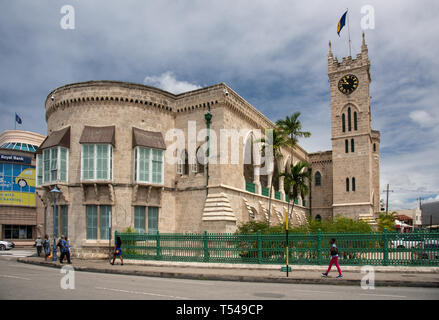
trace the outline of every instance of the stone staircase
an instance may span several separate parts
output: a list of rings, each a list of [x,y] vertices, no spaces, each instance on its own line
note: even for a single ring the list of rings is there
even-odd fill
[[[224,193],[218,193],[214,194],[208,194],[205,202],[202,219],[204,221],[235,221],[237,220],[234,213],[226,194]]]
[[[375,216],[374,216],[370,214],[360,214],[359,216],[359,220],[365,221],[367,223],[374,229],[376,229],[377,225],[377,224]]]

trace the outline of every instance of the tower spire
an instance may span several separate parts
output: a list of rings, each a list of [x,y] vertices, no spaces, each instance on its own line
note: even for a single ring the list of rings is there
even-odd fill
[[[329,48],[328,57],[332,58],[333,57],[331,45],[331,41],[329,41]]]

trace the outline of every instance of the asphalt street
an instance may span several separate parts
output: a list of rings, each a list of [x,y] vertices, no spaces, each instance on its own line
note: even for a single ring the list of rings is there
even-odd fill
[[[358,286],[289,284],[275,283],[258,283],[226,281],[189,280],[125,275],[84,272],[69,272],[62,273],[62,269],[18,263],[14,257],[0,256],[0,299],[6,300],[11,299],[30,299],[97,300],[127,299],[134,300],[142,299],[151,300],[255,300],[261,299],[266,300],[274,299],[279,300],[324,300],[331,299],[354,300],[439,300],[439,289],[432,288],[377,287],[372,290],[365,290]],[[71,287],[75,289],[63,289],[62,286]]]

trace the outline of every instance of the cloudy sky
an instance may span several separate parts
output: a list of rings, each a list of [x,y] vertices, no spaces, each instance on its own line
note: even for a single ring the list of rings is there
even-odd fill
[[[336,32],[337,22],[348,6],[353,56],[360,51],[362,26],[371,11],[364,8],[373,8],[374,28],[365,30],[371,64],[372,128],[381,131],[381,190],[390,183],[390,209],[415,208],[417,197],[423,197],[425,201],[439,200],[439,46],[438,1],[369,1],[215,0],[73,1],[30,1],[13,0],[0,2],[0,131],[14,128],[14,113],[18,112],[24,123],[16,128],[46,134],[44,101],[50,91],[65,84],[91,80],[117,80],[148,84],[173,92],[181,92],[224,82],[273,121],[301,110],[304,129],[311,131],[313,137],[299,142],[309,152],[331,149],[330,102],[327,68],[328,40],[332,42],[333,54],[339,58],[348,55],[347,28],[343,29],[340,38]],[[61,10],[66,4],[74,8],[74,29],[63,29],[60,22],[71,25]]]

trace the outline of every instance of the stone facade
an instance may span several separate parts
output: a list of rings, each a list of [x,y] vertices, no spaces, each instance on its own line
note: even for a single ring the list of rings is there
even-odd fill
[[[135,207],[158,207],[158,230],[162,233],[234,232],[241,223],[257,220],[278,224],[283,222],[288,208],[281,178],[274,181],[271,199],[267,196],[273,175],[265,172],[258,153],[254,152],[250,163],[244,163],[246,149],[258,140],[258,133],[276,125],[224,83],[177,95],[144,85],[112,81],[92,81],[67,85],[56,89],[48,95],[45,105],[49,138],[69,127],[68,162],[68,180],[43,183],[37,190],[41,200],[39,210],[48,212],[47,229],[52,230],[52,199],[49,192],[56,184],[62,193],[56,204],[68,206],[68,232],[73,252],[78,255],[95,256],[109,246],[109,240],[101,239],[103,231],[98,228],[97,239],[87,239],[86,205],[111,206],[111,224],[113,232],[135,227]],[[328,62],[331,91],[333,150],[309,154],[299,146],[295,149],[282,149],[282,156],[275,165],[275,171],[282,172],[300,160],[310,162],[313,174],[320,172],[322,184],[317,186],[313,177],[311,197],[298,200],[290,219],[296,225],[305,223],[311,210],[313,217],[331,218],[338,214],[355,218],[374,213],[374,205],[379,205],[379,133],[370,129],[369,66],[366,47],[363,42],[362,53],[353,60],[348,58],[339,63],[329,53]],[[82,165],[81,137],[85,127],[114,127],[112,162],[112,177],[107,180],[84,180],[81,175]],[[165,159],[173,158],[175,162],[164,160],[163,165],[163,183],[140,183],[135,181],[133,128],[161,134],[165,143]],[[354,133],[342,134],[339,116],[348,105],[358,111],[358,130]],[[361,84],[351,96],[342,95],[337,89],[337,80],[348,71],[357,73]],[[207,150],[207,131],[209,136],[209,160],[207,164],[194,161],[198,149]],[[354,193],[345,193],[345,176],[356,177],[357,189]],[[185,138],[184,146],[187,156],[174,146],[178,138],[174,130],[180,130]],[[344,155],[344,140],[355,138],[355,153]],[[211,115],[209,132],[207,128],[206,115]],[[235,162],[231,159],[233,155],[239,154]],[[230,155],[225,161],[224,153]],[[98,216],[98,227],[101,222]]]
[[[314,207],[312,211],[313,216],[319,215],[323,217],[335,217],[339,215],[356,219],[363,219],[375,225],[375,213],[379,211],[380,192],[379,185],[379,153],[380,133],[371,129],[370,89],[369,84],[371,80],[370,71],[370,62],[368,56],[368,52],[363,33],[363,40],[360,53],[355,58],[345,57],[340,62],[333,56],[330,43],[328,58],[328,72],[331,96],[332,150],[330,151],[311,154],[310,159],[312,163],[314,174],[319,170],[322,175],[322,187],[315,186],[315,178],[313,184],[313,201]],[[358,80],[358,87],[352,92],[348,94],[341,92],[338,87],[340,79],[347,75],[354,75]],[[332,183],[332,187],[328,186]]]

